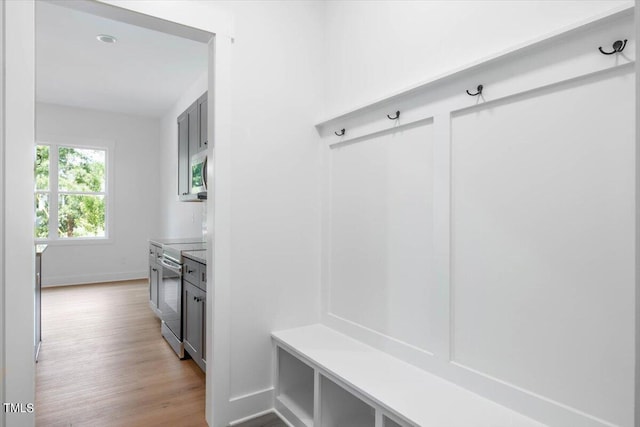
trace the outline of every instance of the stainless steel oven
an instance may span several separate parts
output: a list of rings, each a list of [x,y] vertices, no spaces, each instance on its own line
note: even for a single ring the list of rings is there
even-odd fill
[[[162,249],[162,256],[160,261],[161,271],[158,293],[158,302],[162,318],[161,332],[163,336],[178,356],[180,359],[185,357],[183,341],[182,321],[183,303],[182,299],[183,291],[182,285],[183,267],[182,251],[193,250],[200,250],[205,249],[206,244],[202,242],[163,244]]]
[[[176,353],[180,358],[184,358],[184,350],[182,338],[182,265],[179,261],[172,258],[163,253],[161,261],[162,272],[159,290],[159,301],[162,323],[161,330],[164,337]]]

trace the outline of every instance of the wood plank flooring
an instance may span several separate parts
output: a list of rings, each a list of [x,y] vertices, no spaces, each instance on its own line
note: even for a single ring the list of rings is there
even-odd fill
[[[180,361],[160,335],[160,323],[148,306],[148,285],[146,280],[105,284],[47,288],[42,291],[42,345],[36,369],[36,424],[43,427],[94,426],[207,426],[204,415],[205,376],[192,360]]]
[[[192,360],[179,360],[160,334],[160,322],[148,307],[148,282],[144,280],[49,288],[42,288],[42,344],[36,370],[36,425],[44,427],[104,427],[170,426],[192,427],[207,426],[205,419],[205,376]],[[287,426],[276,416],[271,414],[244,423],[237,427],[283,427]]]

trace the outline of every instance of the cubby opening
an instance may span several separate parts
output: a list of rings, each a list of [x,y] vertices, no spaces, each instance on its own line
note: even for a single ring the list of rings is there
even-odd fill
[[[313,426],[314,384],[314,370],[294,356],[282,349],[278,347],[278,376],[279,392],[277,398],[279,402],[295,415],[303,424],[309,427]]]
[[[383,426],[386,427],[404,427],[404,426],[385,416],[383,418]]]
[[[322,377],[321,382],[321,427],[375,427],[375,409],[327,378]]]

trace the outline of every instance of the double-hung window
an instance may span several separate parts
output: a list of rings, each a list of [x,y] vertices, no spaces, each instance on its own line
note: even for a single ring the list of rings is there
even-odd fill
[[[35,167],[35,236],[37,240],[48,241],[62,241],[99,239],[103,240],[109,237],[108,216],[109,208],[108,179],[108,147],[87,147],[39,142],[36,146]]]

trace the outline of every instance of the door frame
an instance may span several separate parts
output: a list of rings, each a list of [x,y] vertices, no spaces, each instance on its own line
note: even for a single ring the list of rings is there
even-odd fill
[[[3,315],[0,319],[0,397],[3,402],[35,403],[35,365],[32,346],[34,307],[34,276],[35,260],[31,220],[33,207],[32,147],[35,136],[35,0],[16,2],[0,0],[0,18],[1,57],[6,68],[0,89],[1,130],[0,135],[0,163],[3,167],[0,180],[0,230],[3,236],[0,245],[0,275],[3,285],[0,300]],[[208,104],[213,107],[208,109],[209,157],[214,163],[208,180],[215,184],[208,203],[217,209],[207,209],[207,228],[215,231],[216,242],[207,241],[207,275],[210,279],[206,321],[209,332],[206,342],[208,356],[205,405],[207,423],[212,426],[222,426],[228,423],[229,382],[228,331],[227,304],[222,304],[229,294],[230,201],[231,71],[231,48],[234,32],[233,15],[214,4],[189,0],[173,1],[83,0],[73,3],[73,8],[105,17],[208,43]],[[32,426],[36,422],[34,413],[6,415],[0,410],[0,425]],[[6,178],[16,171],[22,176],[32,177],[17,187],[5,188]],[[15,122],[6,119],[22,114],[24,118]],[[71,2],[48,0],[69,7]],[[16,90],[21,90],[28,96],[16,97]],[[5,88],[15,88],[14,93],[8,95]],[[10,243],[13,250],[4,251]],[[11,237],[6,234],[7,230],[13,230]],[[12,125],[7,132],[7,122]]]

